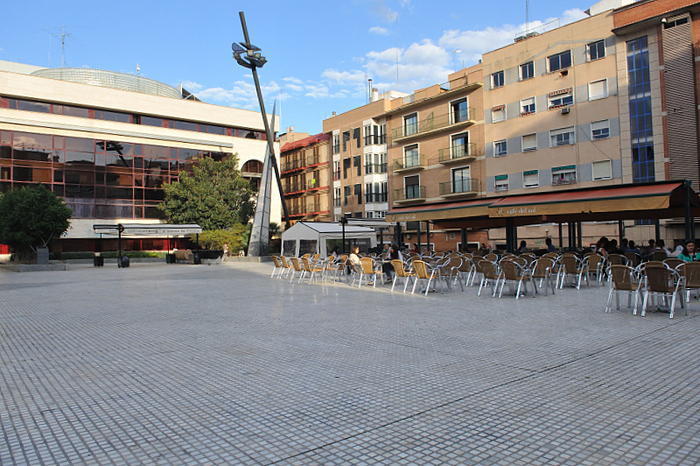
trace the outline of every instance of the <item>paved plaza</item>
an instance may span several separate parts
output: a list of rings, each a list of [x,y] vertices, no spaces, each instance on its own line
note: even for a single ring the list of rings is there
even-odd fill
[[[0,270],[0,465],[212,465],[695,465],[700,463],[700,301],[693,299],[688,317],[682,309],[672,321],[663,311],[640,317],[625,308],[604,314],[607,287],[558,290],[556,295],[520,298],[476,296],[477,288],[420,296],[379,290],[350,288],[347,284],[298,284],[270,278],[271,263],[233,263],[205,266],[134,263],[127,269],[70,265],[66,272],[16,273]]]

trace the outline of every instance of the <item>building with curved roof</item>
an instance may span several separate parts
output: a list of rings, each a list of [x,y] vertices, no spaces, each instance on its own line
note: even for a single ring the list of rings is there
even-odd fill
[[[91,226],[96,223],[158,223],[162,221],[157,205],[163,200],[163,185],[177,180],[181,170],[201,157],[223,158],[237,153],[239,167],[258,167],[263,161],[267,144],[263,122],[259,112],[220,106],[202,102],[182,87],[178,88],[141,76],[102,70],[67,68],[48,69],[29,65],[0,61],[0,192],[43,183],[63,198],[73,213],[71,227],[58,247],[64,250],[92,250],[96,236]],[[133,249],[158,249],[167,247],[164,239],[134,239]],[[273,182],[271,221],[280,223],[280,197]],[[247,169],[251,178],[257,178],[253,169]]]

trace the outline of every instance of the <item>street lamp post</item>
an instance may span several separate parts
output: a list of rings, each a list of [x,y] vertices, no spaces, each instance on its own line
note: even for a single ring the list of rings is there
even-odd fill
[[[261,49],[251,44],[243,11],[239,13],[245,41],[232,44],[233,56],[238,64],[252,71],[263,121],[266,130],[267,148],[263,166],[263,172],[256,207],[248,253],[249,256],[267,256],[269,248],[269,233],[271,192],[271,166],[274,170],[280,195],[286,227],[290,226],[287,208],[284,198],[284,194],[274,151],[274,112],[271,126],[268,121],[258,76],[257,69],[262,67],[267,61],[261,53]]]

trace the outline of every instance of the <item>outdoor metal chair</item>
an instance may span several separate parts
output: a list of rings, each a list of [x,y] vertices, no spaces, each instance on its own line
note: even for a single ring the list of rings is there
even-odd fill
[[[680,303],[682,308],[686,307],[682,277],[674,270],[670,269],[661,263],[663,265],[648,264],[645,268],[646,280],[644,290],[644,296],[641,315],[645,317],[649,302],[649,298],[653,295],[663,297],[667,303],[669,296],[671,299],[669,309],[670,314],[669,318],[673,318],[677,299],[680,298]]]
[[[425,283],[425,293],[426,297],[430,290],[430,286],[432,281],[436,274],[435,269],[429,270],[427,265],[424,261],[418,260],[413,260],[413,270],[415,274],[415,279],[414,284],[412,290],[413,295],[419,282]]]
[[[539,288],[544,288],[544,293],[546,296],[550,287],[554,295],[556,286],[553,276],[555,261],[548,257],[542,257],[537,260],[532,268],[532,278],[535,282],[535,291],[538,292],[537,280],[539,283]]]
[[[415,278],[415,273],[411,271],[407,271],[402,260],[395,259],[391,261],[394,268],[394,278],[392,282],[391,292],[393,292],[394,288],[396,284],[399,279],[404,279],[404,288],[403,292],[405,293],[410,282],[412,280]]]
[[[324,269],[316,265],[312,265],[310,259],[306,257],[302,257],[302,264],[303,270],[302,279],[307,273],[309,276],[309,284],[311,284],[313,280],[314,276],[320,275],[322,279],[323,275]]]
[[[527,294],[527,283],[529,280],[533,288],[533,298],[535,295],[535,284],[529,270],[514,260],[502,260],[499,265],[501,270],[500,283],[500,288],[498,294],[499,298],[502,296],[504,287],[507,283],[512,292],[514,288],[516,300],[520,298],[521,290]],[[514,286],[517,282],[517,287]]]
[[[696,297],[700,286],[700,262],[690,262],[688,263],[682,262],[676,269],[684,281],[684,285],[686,292],[686,302],[690,303],[690,295],[692,290],[696,290]]]
[[[628,302],[627,306],[630,307],[632,294],[635,296],[635,301],[633,314],[636,315],[637,311],[639,298],[643,281],[637,280],[634,269],[626,265],[618,264],[613,264],[610,268],[610,289],[605,309],[606,314],[611,312],[611,304],[614,295],[617,301],[617,309],[620,310],[620,299],[619,294],[622,292],[628,292]]]
[[[481,279],[477,296],[480,296],[483,288],[490,283],[492,287],[492,296],[495,296],[497,289],[497,285],[500,279],[500,271],[493,262],[486,260],[481,260],[477,262],[477,269],[481,274]]]

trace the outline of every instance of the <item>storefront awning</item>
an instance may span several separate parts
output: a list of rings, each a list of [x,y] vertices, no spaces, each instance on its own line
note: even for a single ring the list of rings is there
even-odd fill
[[[489,217],[489,206],[502,199],[500,198],[482,198],[468,201],[439,204],[413,206],[393,209],[388,212],[385,219],[390,222],[399,222],[447,220],[452,219],[485,217]]]
[[[503,198],[489,206],[489,217],[497,218],[587,215],[593,217],[616,213],[621,218],[627,218],[627,214],[637,217],[644,212],[654,212],[654,217],[667,218],[679,215],[676,210],[684,207],[685,191],[683,182],[670,182],[648,184],[611,186],[602,188],[543,193]],[[700,200],[695,193],[691,192],[695,205]]]
[[[119,235],[121,229],[122,236],[158,236],[162,237],[183,236],[202,233],[202,227],[196,224],[95,224],[93,227],[94,232],[98,234]]]

